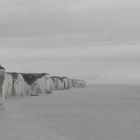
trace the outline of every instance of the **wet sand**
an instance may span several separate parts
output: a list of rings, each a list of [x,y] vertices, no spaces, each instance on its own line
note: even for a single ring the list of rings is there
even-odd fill
[[[0,110],[0,140],[51,140],[133,140],[139,140],[140,138],[140,85],[96,85],[83,89],[76,89],[60,91],[56,91],[55,94],[44,96],[39,96],[18,98],[10,99],[6,100],[4,108]]]

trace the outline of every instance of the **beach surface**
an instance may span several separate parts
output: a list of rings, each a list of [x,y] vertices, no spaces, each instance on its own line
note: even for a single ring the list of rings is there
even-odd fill
[[[140,85],[93,85],[86,88],[68,90],[60,91],[55,91],[52,95],[16,98],[6,99],[4,107],[0,109],[0,140],[139,140],[140,138]]]

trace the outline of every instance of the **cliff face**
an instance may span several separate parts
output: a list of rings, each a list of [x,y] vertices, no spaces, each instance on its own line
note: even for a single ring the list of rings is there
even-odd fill
[[[50,77],[53,81],[53,86],[54,84],[53,89],[53,90],[57,90],[70,89],[71,87],[69,85],[69,79],[67,77],[63,77],[54,76]]]
[[[1,65],[0,67],[0,105],[4,104],[3,103],[4,98],[4,94],[3,94],[2,90],[4,79],[5,71],[3,67]]]
[[[77,88],[82,88],[86,87],[86,82],[84,80],[74,79],[70,79],[71,86]]]
[[[29,95],[32,96],[36,96],[40,94],[48,94],[52,93],[53,90],[60,90],[69,89],[74,87],[78,88],[81,87],[85,87],[86,85],[85,81],[76,79],[71,79],[66,77],[52,76],[51,76],[47,73],[8,73],[3,71],[5,70],[1,68],[0,71],[0,88],[1,86],[0,92],[2,97],[2,93],[6,98],[11,97],[25,96]],[[3,87],[3,93],[2,90],[2,85]],[[5,80],[4,78],[5,76]]]
[[[20,73],[5,73],[5,78],[3,88],[3,92],[5,96],[5,97],[16,96],[20,96],[33,95],[46,94],[51,93],[51,80],[49,74],[42,74]]]

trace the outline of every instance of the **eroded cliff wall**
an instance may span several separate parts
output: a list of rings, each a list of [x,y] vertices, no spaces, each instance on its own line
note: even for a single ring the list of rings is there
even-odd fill
[[[43,74],[31,73],[5,73],[5,78],[3,88],[3,92],[6,98],[7,97],[13,96],[11,97],[18,96],[22,96],[33,95],[46,94],[51,93],[52,89],[52,82],[50,78],[49,74],[41,73]]]
[[[15,73],[5,72],[4,68],[2,67],[0,67],[0,93],[1,99],[4,99],[4,97],[9,98],[7,97],[11,97],[30,96],[36,96],[40,94],[48,94],[52,93],[53,90],[63,90],[73,88],[82,88],[86,86],[86,82],[83,80],[67,78],[67,77],[54,76],[50,76],[50,74],[46,73]]]
[[[2,105],[4,100],[4,95],[2,90],[4,79],[5,74],[5,70],[0,64],[0,105]]]

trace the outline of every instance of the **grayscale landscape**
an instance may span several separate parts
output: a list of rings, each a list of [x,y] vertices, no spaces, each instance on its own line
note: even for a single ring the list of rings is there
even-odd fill
[[[140,136],[140,86],[138,85],[93,85],[83,89],[76,89],[65,91],[56,91],[56,93],[52,95],[33,97],[14,98],[6,101],[4,107],[0,112],[0,134],[1,140],[13,140],[17,139],[24,140],[47,140],[110,140],[139,140]]]
[[[140,0],[4,0],[0,2],[0,140],[140,140]]]

